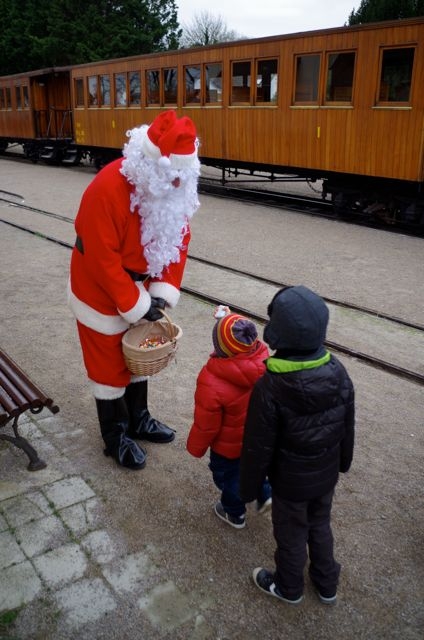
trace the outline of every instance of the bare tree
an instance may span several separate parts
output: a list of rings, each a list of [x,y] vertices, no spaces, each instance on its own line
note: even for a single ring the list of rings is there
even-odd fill
[[[245,37],[234,30],[228,29],[223,18],[219,15],[215,16],[207,11],[203,11],[195,15],[189,24],[181,24],[183,32],[180,41],[181,48],[188,48],[213,44],[241,39]]]

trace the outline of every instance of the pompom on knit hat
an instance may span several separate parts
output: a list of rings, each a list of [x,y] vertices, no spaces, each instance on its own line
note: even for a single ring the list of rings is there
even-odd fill
[[[258,341],[258,335],[256,327],[253,323],[243,316],[234,313],[230,313],[217,321],[213,328],[212,337],[216,355],[220,357],[229,357],[237,355],[241,353],[248,353],[254,349]]]
[[[169,110],[158,115],[148,127],[143,128],[143,134],[141,142],[142,151],[146,156],[158,161],[159,165],[164,167],[170,167],[177,170],[197,166],[198,161],[197,152],[199,145],[195,126],[192,120],[186,116],[178,118],[175,111]]]

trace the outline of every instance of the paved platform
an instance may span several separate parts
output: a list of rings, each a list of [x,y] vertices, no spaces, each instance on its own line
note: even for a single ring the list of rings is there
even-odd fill
[[[343,357],[357,392],[357,443],[352,471],[339,480],[333,514],[336,554],[343,567],[336,608],[321,606],[306,578],[305,599],[300,607],[289,607],[259,592],[249,577],[256,566],[273,567],[274,544],[269,513],[260,517],[249,504],[245,530],[232,530],[214,516],[213,507],[218,495],[210,476],[207,457],[197,461],[188,455],[184,446],[191,423],[196,376],[211,349],[212,308],[184,294],[172,317],[184,330],[176,361],[151,381],[149,403],[153,414],[177,429],[176,441],[168,445],[147,445],[147,467],[138,473],[122,469],[103,455],[94,402],[87,387],[74,322],[64,302],[70,253],[67,249],[0,223],[1,345],[59,404],[60,413],[24,417],[21,429],[48,465],[44,470],[30,473],[25,455],[4,442],[0,443],[0,637],[28,640],[158,639],[163,640],[272,640],[279,638],[326,640],[390,639],[421,640],[424,627],[423,590],[424,578],[422,464],[424,445],[421,387]],[[241,207],[206,198],[193,225],[192,251],[255,270],[278,273],[282,280],[302,282],[328,295],[364,300],[419,320],[422,313],[422,280],[419,276],[418,241],[372,231],[372,240],[364,230],[350,232],[351,228],[283,217],[278,222],[288,233],[271,243],[276,214],[257,207]],[[58,212],[58,202],[64,199],[63,212],[73,207],[87,179],[63,172],[63,186],[53,169],[35,167],[38,186],[32,184],[29,166],[8,189],[30,191],[29,203]],[[364,286],[358,290],[359,273],[343,283],[341,275],[350,272],[346,255],[362,256]],[[377,261],[391,246],[390,273]],[[300,255],[301,242],[296,240],[296,225],[306,248],[317,252]],[[403,271],[395,269],[395,258],[410,256]],[[4,615],[13,610],[16,620],[9,625]],[[340,245],[349,232],[349,245]]]

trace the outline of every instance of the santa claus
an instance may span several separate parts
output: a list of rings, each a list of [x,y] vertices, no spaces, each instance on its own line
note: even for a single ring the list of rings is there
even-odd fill
[[[198,141],[194,124],[188,117],[177,118],[175,111],[165,111],[150,124],[128,131],[129,141],[124,145],[123,156],[102,169],[84,192],[75,222],[77,237],[71,260],[68,294],[69,305],[76,318],[84,362],[95,399],[102,437],[105,443],[105,453],[113,457],[122,466],[137,469],[145,467],[146,452],[134,439],[162,443],[171,442],[175,436],[174,430],[150,416],[147,401],[147,378],[133,376],[127,368],[123,357],[121,339],[126,330],[141,319],[157,320],[165,306],[173,307],[178,303],[190,236],[190,219],[198,208],[197,185],[200,168],[197,152]]]

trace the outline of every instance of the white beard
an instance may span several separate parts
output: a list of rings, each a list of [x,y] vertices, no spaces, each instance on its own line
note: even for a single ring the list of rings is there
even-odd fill
[[[200,204],[197,193],[197,183],[200,172],[200,163],[197,158],[192,162],[190,167],[176,170],[142,154],[135,134],[138,130],[133,130],[130,142],[124,146],[124,157],[121,172],[135,188],[131,195],[130,207],[131,211],[137,210],[140,217],[140,240],[151,277],[160,277],[164,269],[171,263],[179,262],[183,241],[189,222]],[[181,184],[176,188],[172,183],[178,177]]]

